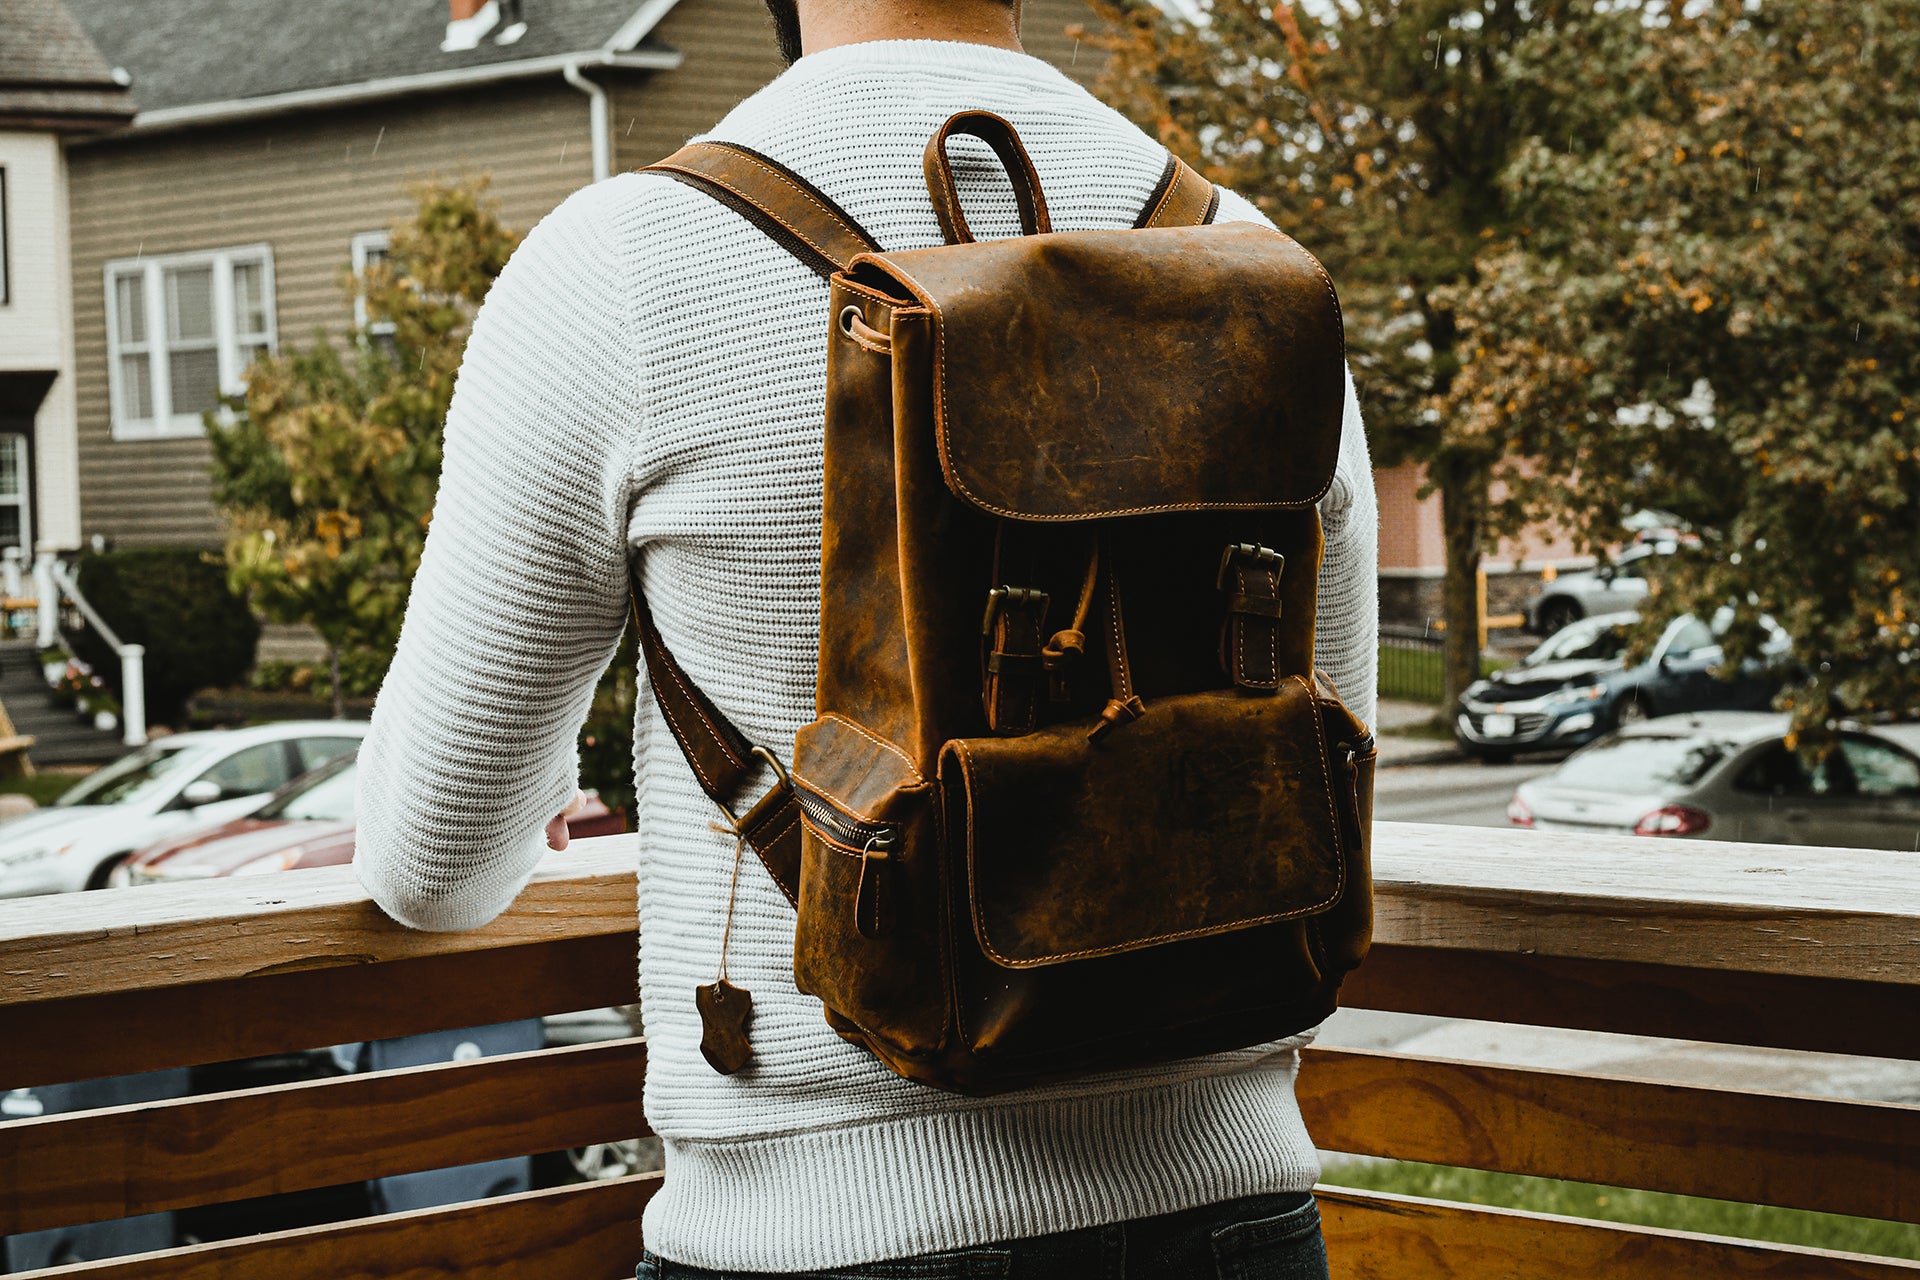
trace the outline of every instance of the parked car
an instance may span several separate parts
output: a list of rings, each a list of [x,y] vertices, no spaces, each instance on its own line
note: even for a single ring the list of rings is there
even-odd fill
[[[1679,536],[1642,540],[1613,557],[1609,563],[1591,569],[1565,573],[1543,584],[1538,594],[1522,604],[1528,631],[1551,636],[1577,621],[1602,614],[1637,610],[1648,594],[1647,572],[1654,557],[1673,554],[1680,544]]]
[[[115,884],[139,884],[257,874],[342,864],[353,860],[357,779],[357,747],[285,786],[254,812],[213,828],[203,828],[149,845],[130,856],[110,879]],[[573,837],[618,834],[624,830],[624,815],[609,808],[595,796],[567,822]]]
[[[1811,757],[1788,745],[1789,717],[1783,714],[1731,711],[1672,717],[1629,726],[1573,754],[1551,774],[1522,783],[1508,809],[1511,823],[1540,830],[1624,833],[1771,843],[1920,850],[1920,725],[1846,726],[1829,752]]]
[[[136,850],[169,836],[222,824],[255,811],[290,780],[357,746],[369,727],[365,723],[327,720],[285,722],[242,729],[198,731],[163,737],[140,747],[80,781],[46,808],[0,822],[0,898],[104,887],[118,864]]]
[[[1760,657],[1749,661],[1727,679],[1720,639],[1733,620],[1732,610],[1722,608],[1709,625],[1686,613],[1668,624],[1645,663],[1631,667],[1626,665],[1627,630],[1638,615],[1622,611],[1576,622],[1551,636],[1522,661],[1468,687],[1456,705],[1455,737],[1469,751],[1491,761],[1506,760],[1519,750],[1581,746],[1624,724],[1680,712],[1722,709],[1765,709],[1784,680],[1792,642],[1770,619],[1761,620],[1768,633]]]

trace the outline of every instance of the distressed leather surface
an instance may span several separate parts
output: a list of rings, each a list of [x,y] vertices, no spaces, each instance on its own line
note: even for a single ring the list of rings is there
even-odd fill
[[[1083,726],[1066,723],[1018,738],[991,738],[949,743],[939,769],[949,797],[964,797],[965,859],[974,936],[993,962],[1012,969],[1059,964],[1221,933],[1325,910],[1339,898],[1345,879],[1341,829],[1319,710],[1307,681],[1294,676],[1276,697],[1248,697],[1224,690],[1159,700],[1144,719],[1091,743]]]
[[[747,818],[763,856],[798,904],[793,979],[823,1003],[828,1024],[906,1078],[977,1095],[1272,1040],[1323,1020],[1370,939],[1371,742],[1329,688],[1310,689],[1321,529],[1313,501],[1331,481],[1345,381],[1337,299],[1309,255],[1264,228],[1204,226],[1218,197],[1193,171],[1174,164],[1139,219],[1162,230],[1069,233],[853,258],[863,234],[749,155],[693,153],[674,158],[830,279],[818,717],[793,744],[796,788],[819,812],[802,822],[790,792],[773,794]],[[1089,747],[1085,732],[1116,691],[1099,609],[1080,655],[1047,672],[1031,707],[992,733],[982,690],[990,653],[1070,627],[1096,540],[1102,572],[1121,588],[1129,681],[1146,710]],[[733,733],[702,741],[699,699],[674,697],[685,749],[723,796],[759,770]],[[992,587],[1043,593],[1050,603],[1013,645],[982,621]],[[1221,640],[1235,598],[1261,622],[1242,689],[1221,665]],[[1221,583],[1222,550],[1239,543],[1272,549],[1286,560],[1275,581]],[[843,822],[888,825],[887,856],[873,858],[870,835]]]
[[[853,270],[881,273],[934,314],[937,338],[931,398],[944,474],[956,494],[985,512],[1026,520],[1074,520],[1175,510],[1296,506],[1314,502],[1332,481],[1344,402],[1344,344],[1338,300],[1320,264],[1288,237],[1251,223],[1210,226],[1060,233],[855,258]]]

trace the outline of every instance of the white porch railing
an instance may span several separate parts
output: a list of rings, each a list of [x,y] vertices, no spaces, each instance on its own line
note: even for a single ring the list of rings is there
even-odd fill
[[[144,645],[122,641],[81,592],[70,570],[52,552],[42,551],[36,558],[34,569],[35,594],[39,607],[37,643],[43,650],[63,641],[59,626],[59,607],[63,595],[78,608],[83,616],[120,659],[122,680],[122,742],[133,747],[147,742],[146,709],[144,703]]]

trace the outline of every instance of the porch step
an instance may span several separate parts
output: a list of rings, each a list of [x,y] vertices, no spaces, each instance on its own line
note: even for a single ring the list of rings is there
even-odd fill
[[[103,764],[126,752],[118,731],[103,732],[80,720],[74,711],[54,705],[39,665],[36,648],[31,640],[0,641],[0,698],[18,734],[34,737],[35,743],[28,755],[36,767],[73,764]]]

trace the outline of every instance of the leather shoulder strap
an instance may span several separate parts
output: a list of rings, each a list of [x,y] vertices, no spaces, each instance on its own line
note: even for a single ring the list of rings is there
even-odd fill
[[[1219,192],[1213,185],[1177,157],[1169,153],[1167,165],[1134,225],[1139,228],[1204,225],[1213,222],[1219,206]]]
[[[736,823],[735,830],[751,846],[789,902],[798,906],[801,846],[798,802],[783,766],[771,755],[754,748],[681,669],[657,631],[637,583],[633,583],[632,610],[651,688],[669,728],[704,792]],[[745,813],[735,818],[736,795],[758,770],[756,759],[767,759],[776,772],[777,784]]]
[[[705,191],[741,214],[824,278],[845,267],[859,253],[880,251],[873,237],[823,192],[778,162],[751,149],[731,143],[699,141],[640,171],[658,173]]]

